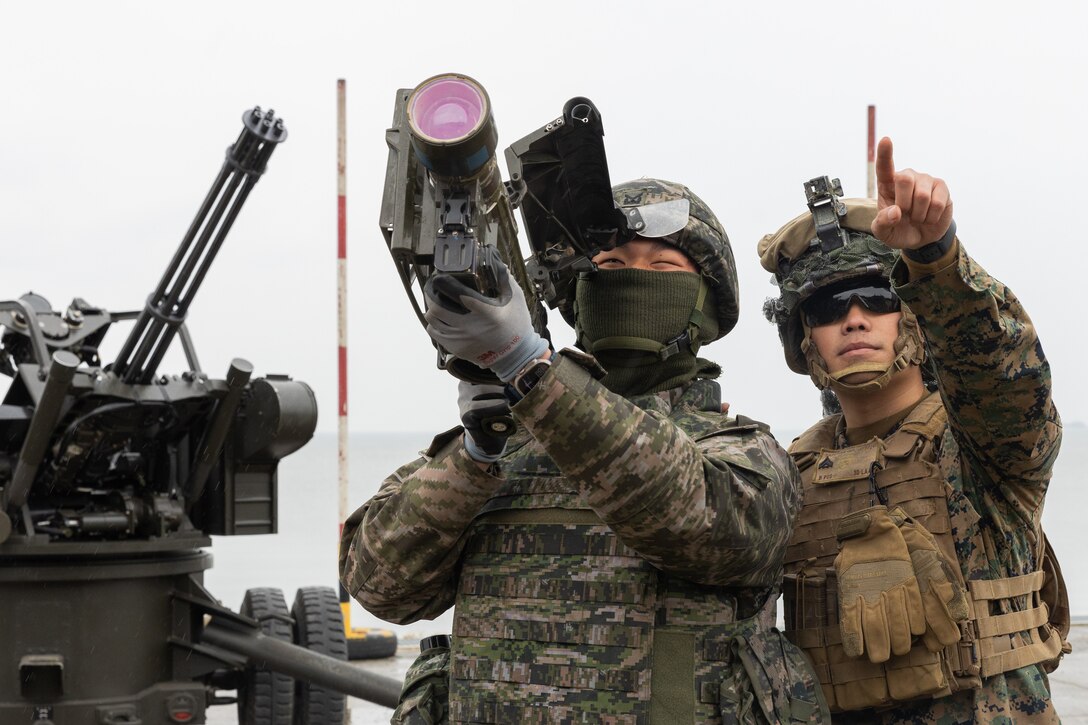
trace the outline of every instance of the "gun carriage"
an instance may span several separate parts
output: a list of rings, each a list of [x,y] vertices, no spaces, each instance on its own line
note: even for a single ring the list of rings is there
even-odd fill
[[[13,379],[0,405],[0,587],[0,722],[44,725],[204,723],[207,706],[237,702],[241,723],[332,723],[344,721],[345,692],[393,707],[401,684],[349,666],[337,594],[332,588],[301,588],[290,611],[278,589],[249,590],[238,614],[223,606],[203,587],[203,572],[211,566],[211,535],[271,534],[277,532],[277,467],[280,460],[304,445],[316,430],[316,400],[308,384],[277,375],[254,378],[251,363],[235,358],[221,380],[203,371],[185,324],[187,312],[240,210],[287,131],[281,119],[256,107],[243,115],[244,126],[160,282],[139,312],[109,312],[78,298],[59,312],[38,294],[0,303],[0,371]],[[105,365],[98,355],[102,340],[115,322],[135,321],[115,361]],[[176,376],[158,372],[167,350],[178,339],[189,368]]]

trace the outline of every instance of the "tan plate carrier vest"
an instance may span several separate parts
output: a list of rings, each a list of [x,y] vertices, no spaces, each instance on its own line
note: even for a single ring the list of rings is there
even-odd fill
[[[899,507],[930,531],[949,562],[958,562],[952,532],[976,530],[977,514],[972,510],[954,514],[946,496],[951,489],[936,466],[937,449],[946,427],[946,411],[936,392],[922,401],[891,436],[840,449],[833,448],[840,416],[826,418],[796,440],[790,451],[802,475],[805,497],[786,556],[784,586],[786,635],[811,657],[832,711],[852,711],[925,697],[941,697],[957,691],[982,687],[980,679],[1041,662],[1049,671],[1070,648],[1065,641],[1069,628],[1067,592],[1053,553],[1040,530],[1032,539],[1038,539],[1036,560],[1043,562],[1039,570],[1022,576],[964,581],[960,565],[951,567],[968,593],[970,619],[960,624],[961,640],[937,653],[930,652],[918,637],[910,652],[876,665],[865,657],[847,658],[841,645],[834,560],[838,552],[836,525],[844,515],[885,501],[872,501],[871,483],[884,492],[889,510]],[[985,551],[981,539],[973,544]]]

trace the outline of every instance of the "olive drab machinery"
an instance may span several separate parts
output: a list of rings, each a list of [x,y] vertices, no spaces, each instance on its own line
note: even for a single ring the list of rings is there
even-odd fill
[[[573,301],[573,286],[578,274],[596,269],[591,260],[597,254],[633,238],[644,226],[637,208],[623,213],[614,202],[603,141],[603,119],[591,100],[576,96],[565,104],[561,115],[508,147],[505,153],[511,178],[507,187],[514,207],[520,208],[533,254],[527,266],[538,294],[552,309],[563,309]]]
[[[211,566],[210,535],[265,534],[277,531],[277,464],[309,441],[316,427],[316,401],[310,386],[283,376],[254,377],[251,363],[235,358],[221,380],[202,371],[185,324],[186,314],[240,209],[288,131],[273,112],[254,108],[243,115],[244,126],[159,284],[139,312],[109,312],[78,298],[61,311],[34,293],[0,304],[0,371],[12,378],[0,410],[0,722],[45,725],[203,723],[207,706],[237,701],[242,723],[329,723],[343,721],[345,692],[393,707],[401,683],[372,676],[348,665],[336,592],[330,588],[302,588],[290,612],[278,589],[249,590],[240,615],[221,605],[202,585],[203,572]],[[114,322],[136,320],[115,361],[103,365],[98,348]],[[158,372],[173,339],[179,339],[189,369],[175,376]]]
[[[508,262],[513,278],[525,291],[535,329],[545,335],[547,322],[524,269],[512,208],[502,182],[495,157],[498,138],[489,99],[483,87],[468,77],[450,74],[432,77],[413,89],[398,89],[392,126],[386,136],[390,150],[379,222],[399,275],[421,324],[425,305],[413,291],[411,283],[416,282],[420,291],[432,273],[446,273],[491,297],[497,294],[492,250]],[[489,372],[467,361],[458,360],[439,348],[438,365],[460,379],[498,383]]]
[[[495,154],[498,138],[489,97],[479,82],[460,74],[444,74],[427,79],[414,88],[397,90],[392,126],[386,133],[389,155],[379,223],[400,277],[417,315],[423,323],[424,304],[413,283],[421,290],[432,273],[454,274],[484,294],[494,295],[494,279],[488,265],[494,254],[501,257],[524,292],[536,330],[547,338],[546,318],[541,299],[552,309],[565,303],[564,293],[580,272],[594,269],[590,257],[637,234],[638,219],[628,220],[613,201],[604,147],[602,117],[590,100],[581,97],[568,100],[561,115],[505,150],[511,181],[501,182]],[[439,366],[465,380],[488,381],[486,372],[439,349]],[[533,254],[526,265],[520,250],[513,210],[520,208]]]

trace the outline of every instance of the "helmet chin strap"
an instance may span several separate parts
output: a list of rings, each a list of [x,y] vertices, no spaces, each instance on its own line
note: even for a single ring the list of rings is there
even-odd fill
[[[860,392],[870,392],[885,388],[896,373],[910,365],[903,355],[899,355],[891,364],[875,363],[859,363],[848,367],[831,375],[830,387],[837,391]],[[882,373],[871,380],[860,383],[848,383],[844,379],[857,373],[874,373]]]
[[[854,364],[833,374],[828,371],[826,364],[812,340],[810,327],[802,321],[804,335],[800,347],[807,360],[810,377],[818,388],[855,393],[871,392],[885,388],[895,374],[913,365],[921,365],[925,358],[925,350],[916,316],[904,306],[900,318],[897,338],[894,344],[897,355],[891,363],[863,362]],[[848,383],[844,379],[860,373],[880,373],[874,379],[858,383]]]

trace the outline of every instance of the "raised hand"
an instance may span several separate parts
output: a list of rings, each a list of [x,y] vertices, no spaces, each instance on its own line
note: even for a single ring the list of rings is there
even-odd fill
[[[456,357],[492,371],[503,381],[509,381],[527,363],[548,350],[548,343],[534,329],[522,290],[512,279],[508,270],[496,253],[491,252],[499,288],[499,297],[490,298],[469,287],[451,275],[433,274],[423,289],[428,302],[425,314],[428,333],[434,341]]]
[[[884,136],[878,146],[876,164],[878,203],[878,214],[872,224],[872,233],[890,248],[901,249],[916,249],[941,239],[952,225],[953,206],[948,187],[943,180],[909,169],[896,171],[893,156],[893,145],[890,138]]]

